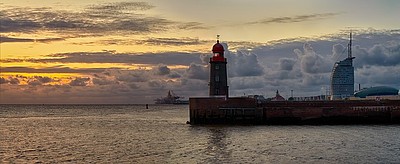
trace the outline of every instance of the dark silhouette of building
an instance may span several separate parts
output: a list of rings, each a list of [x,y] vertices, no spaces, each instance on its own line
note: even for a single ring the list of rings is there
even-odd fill
[[[212,96],[220,96],[224,95],[224,96],[228,97],[229,93],[228,94],[227,75],[227,70],[226,66],[227,64],[227,60],[224,56],[224,47],[219,43],[219,39],[217,39],[217,43],[215,44],[214,45],[212,49],[213,55],[210,59],[210,68],[209,95]]]
[[[285,101],[285,98],[280,95],[278,89],[276,92],[276,96],[272,98],[271,102],[272,101]]]
[[[354,74],[353,59],[356,58],[352,56],[352,33],[350,33],[350,40],[348,46],[348,57],[345,59],[336,63],[335,64],[332,72],[331,79],[331,99],[334,100],[341,99],[345,99],[350,97],[353,96],[354,92]]]

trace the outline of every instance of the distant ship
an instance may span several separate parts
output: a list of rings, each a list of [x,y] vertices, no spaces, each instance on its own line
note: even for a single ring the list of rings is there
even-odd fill
[[[169,90],[167,95],[166,97],[158,98],[154,100],[155,102],[155,104],[189,104],[189,100],[184,100],[184,97],[181,97],[175,94],[173,91]]]

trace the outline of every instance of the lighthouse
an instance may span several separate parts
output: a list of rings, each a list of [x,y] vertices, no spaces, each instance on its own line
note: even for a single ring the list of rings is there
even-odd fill
[[[229,94],[228,95],[227,74],[227,70],[226,66],[227,64],[227,60],[224,56],[224,48],[219,42],[219,35],[217,35],[217,41],[212,48],[213,55],[210,59],[210,69],[209,90],[209,95],[212,96],[226,96],[227,99]]]

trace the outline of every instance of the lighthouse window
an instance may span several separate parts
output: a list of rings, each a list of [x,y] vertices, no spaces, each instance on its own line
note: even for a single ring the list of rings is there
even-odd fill
[[[217,71],[219,69],[219,65],[216,65],[215,68]]]
[[[215,76],[215,81],[218,82],[219,82],[220,79],[218,75]]]

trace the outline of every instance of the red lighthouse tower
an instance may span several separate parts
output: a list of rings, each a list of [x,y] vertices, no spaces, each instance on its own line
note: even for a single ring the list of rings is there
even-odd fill
[[[210,59],[210,72],[209,91],[209,95],[212,96],[224,95],[224,96],[228,97],[228,93],[227,76],[227,70],[226,68],[227,60],[224,56],[224,48],[219,42],[219,35],[217,35],[217,43],[215,44],[214,45],[212,49],[213,55]]]

